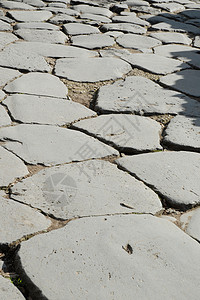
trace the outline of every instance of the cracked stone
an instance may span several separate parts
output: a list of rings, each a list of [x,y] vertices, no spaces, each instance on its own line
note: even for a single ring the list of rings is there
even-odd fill
[[[181,216],[180,220],[182,224],[181,225],[181,226],[185,231],[188,234],[192,237],[200,242],[200,222],[199,224],[200,216],[200,208],[197,208],[193,210],[186,213],[182,215]]]
[[[12,26],[6,22],[5,22],[1,20],[0,21],[0,30],[3,31],[12,31]]]
[[[6,45],[18,40],[18,36],[17,38],[14,34],[10,33],[0,32],[0,49],[3,49]]]
[[[0,127],[2,126],[11,125],[11,120],[5,108],[1,105],[0,106]]]
[[[76,19],[72,16],[65,14],[57,14],[57,15],[49,20],[49,22],[57,25],[63,24],[67,23],[76,22]]]
[[[19,71],[7,68],[4,68],[0,67],[0,86],[4,86],[7,83],[15,78],[20,76],[21,75],[22,75]]]
[[[1,298],[4,299],[11,299],[20,300],[24,300],[24,297],[20,291],[15,287],[13,283],[11,283],[10,279],[7,279],[0,275],[0,286]]]

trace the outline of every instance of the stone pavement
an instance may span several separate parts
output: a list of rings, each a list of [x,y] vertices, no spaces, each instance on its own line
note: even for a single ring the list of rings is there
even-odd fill
[[[150,300],[199,300],[200,282],[200,174],[200,0],[127,0],[123,1],[107,0],[0,0],[0,205],[0,300],[66,300],[76,299],[119,300],[123,299]]]

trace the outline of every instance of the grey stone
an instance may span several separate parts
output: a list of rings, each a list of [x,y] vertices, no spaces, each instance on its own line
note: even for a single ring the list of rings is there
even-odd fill
[[[0,19],[5,22],[9,24],[12,24],[14,22],[13,19],[6,16],[2,16]]]
[[[46,5],[49,7],[55,7],[62,8],[66,8],[66,3],[56,2],[50,2],[50,3]]]
[[[67,37],[63,32],[59,31],[46,30],[26,29],[19,29],[14,32],[23,39],[27,41],[34,42],[52,43],[65,44],[68,38]]]
[[[112,12],[120,13],[124,11],[124,10],[128,10],[128,5],[127,4],[119,3],[115,3],[117,4],[113,4],[110,8],[110,10],[114,11]]]
[[[60,164],[75,161],[81,161],[93,158],[97,158],[106,157],[112,155],[118,155],[118,151],[100,142],[99,141],[80,132],[55,126],[43,125],[31,125],[22,124],[15,126],[0,128],[0,139],[7,141],[4,147],[10,151],[11,151],[28,163],[33,164],[37,164],[39,163],[47,166]]]
[[[0,186],[3,187],[7,186],[8,185],[14,181],[15,179],[28,175],[28,170],[24,163],[17,157],[12,153],[0,146]],[[1,128],[0,130],[7,129],[12,128],[10,127],[8,128]]]
[[[152,29],[168,31],[180,32],[187,33],[200,34],[200,29],[198,27],[188,24],[187,24],[180,22],[176,22],[178,21],[168,19],[168,20],[165,21],[152,26]],[[151,21],[149,20],[148,20],[149,22]]]
[[[200,36],[196,36],[194,42],[194,46],[200,48]]]
[[[100,50],[100,56],[103,57],[121,57],[126,54],[127,55],[131,53],[128,50],[124,49],[109,48],[109,49],[104,50]]]
[[[193,42],[192,41],[189,37],[184,34],[179,33],[163,32],[155,32],[149,35],[152,37],[158,39],[164,43],[165,44],[175,44],[173,43],[180,44],[184,44],[189,45]]]
[[[96,21],[100,24],[103,23],[111,23],[112,21],[107,17],[100,15],[90,14],[92,13],[88,14],[90,13],[83,13],[85,14],[81,14],[80,17],[82,19],[87,19],[91,20]]]
[[[123,56],[123,59],[131,64],[132,66],[140,68],[153,73],[156,74],[161,74],[163,75],[184,69],[189,68],[189,65],[178,60],[161,56],[156,54],[146,54],[134,53],[136,54],[132,54]]]
[[[5,98],[6,94],[1,90],[0,91],[0,100],[3,100]]]
[[[38,235],[23,243],[18,253],[22,265],[18,264],[17,273],[26,274],[34,285],[30,289],[32,298],[39,299],[40,291],[33,291],[36,286],[48,300],[58,299],[63,300],[73,295],[74,299],[117,299],[132,299],[133,295],[137,299],[152,299],[159,300],[161,293],[163,299],[198,299],[200,291],[199,284],[199,266],[198,262],[200,258],[199,244],[169,221],[148,215],[120,215],[116,216],[104,216],[93,218],[83,218],[69,222],[65,227],[42,235]],[[44,275],[48,273],[48,282]],[[97,290],[102,295],[96,296]],[[170,288],[166,287],[167,282]]]
[[[28,94],[44,96],[60,98],[65,98],[68,91],[66,86],[57,77],[50,74],[45,74],[37,72],[33,72],[35,73],[31,73],[25,74],[19,78],[16,79],[10,83],[5,86],[5,91],[11,93],[17,93]]]
[[[121,31],[125,33],[145,34],[147,30],[146,29],[146,28],[140,26],[135,24],[127,23],[114,23],[110,24],[106,24],[102,25],[100,29],[104,32],[109,31]]]
[[[190,24],[194,25],[198,27],[200,26],[200,18],[198,19],[190,19],[185,22],[186,24]]]
[[[111,57],[99,58],[91,58],[84,57],[80,58],[71,58],[58,59],[56,63],[55,70],[55,75],[66,78],[70,80],[76,81],[87,82],[93,82],[102,81],[120,78],[124,74],[130,72],[132,68],[129,64],[117,58]]]
[[[199,19],[200,17],[200,11],[197,9],[192,9],[194,10],[187,9],[189,10],[185,10],[181,13],[185,16],[194,19],[192,18],[196,18]]]
[[[177,116],[175,118],[171,120],[166,130],[163,142],[167,145],[176,149],[189,150],[197,151],[200,152],[200,118],[193,117]]]
[[[157,8],[153,7],[145,6],[131,6],[130,10],[133,11],[143,13],[154,14],[152,15],[160,14],[161,12],[161,10]]]
[[[100,33],[99,29],[90,25],[74,23],[69,23],[65,25],[63,25],[64,32],[67,34],[72,35],[88,34],[91,34]]]
[[[11,120],[7,112],[6,113],[6,109],[1,105],[0,106],[0,127],[2,126],[11,125]]]
[[[14,0],[17,2],[23,2],[27,4],[29,4],[38,8],[38,7],[41,8],[39,7],[44,7],[45,5],[43,1],[39,0],[22,0],[24,1],[20,0]]]
[[[176,90],[183,92],[192,96],[200,97],[200,87],[199,83],[200,77],[200,70],[184,70],[173,74],[167,75],[161,78],[160,81],[162,83],[166,86],[168,86]]]
[[[29,95],[15,94],[7,97],[3,103],[7,106],[13,118],[23,123],[34,123],[39,124],[62,125],[69,124],[76,121],[89,117],[97,115],[96,113],[82,105],[78,103],[67,100],[45,97],[41,97]]]
[[[19,71],[7,68],[4,68],[0,67],[0,86],[3,86],[10,81],[21,75],[22,75]]]
[[[57,25],[62,24],[74,22],[78,21],[74,18],[75,17],[65,14],[57,14],[57,15],[50,19],[49,22],[50,22]]]
[[[0,3],[0,7],[2,7],[6,9],[12,9],[10,10],[14,9],[13,10],[17,9],[18,11],[18,9],[21,10],[32,10],[36,9],[32,6],[28,4],[22,2],[12,1],[6,1],[2,0],[4,1],[1,0]]]
[[[109,9],[101,7],[94,7],[87,5],[76,5],[78,6],[74,6],[74,9],[79,12],[82,13],[88,13],[97,15],[101,15],[109,18],[112,17],[113,14]]]
[[[105,161],[97,160],[70,164],[49,168],[38,173],[16,184],[12,189],[12,198],[37,208],[48,214],[51,214],[58,218],[67,219],[77,217],[112,214],[116,213],[143,212],[154,214],[162,209],[161,203],[157,195],[149,188],[148,188],[141,182],[132,177],[128,174],[118,169],[117,166]]]
[[[141,19],[134,15],[130,15],[126,16],[114,16],[112,19],[113,22],[122,23],[128,23],[132,24],[131,23],[143,26],[146,26],[151,25],[146,21]]]
[[[163,44],[161,42],[153,38],[147,36],[132,34],[124,34],[117,38],[116,42],[121,46],[125,48],[131,48],[141,50],[141,49],[150,48]]]
[[[11,25],[7,23],[2,20],[0,20],[0,30],[3,31],[12,31],[12,26]]]
[[[171,3],[164,3],[154,4],[154,6],[165,10],[173,13],[178,11],[182,11],[185,10],[185,7],[182,5],[178,3],[173,2]]]
[[[17,38],[14,34],[10,33],[0,32],[0,49],[3,49],[6,45],[18,40],[18,36]]]
[[[91,119],[80,121],[73,125],[73,127],[93,136],[106,143],[113,146],[123,153],[132,153],[151,151],[158,150],[162,149],[160,142],[160,138],[161,128],[160,124],[153,120],[149,118],[139,116],[129,115],[121,114],[123,115],[108,114],[110,115],[102,115]]]
[[[80,13],[73,9],[67,8],[63,9],[65,8],[51,7],[45,7],[44,10],[46,11],[50,11],[55,14],[63,14],[71,16],[79,16],[80,14]]]
[[[193,9],[200,9],[200,4],[192,2],[190,2],[190,3],[185,5],[186,8]]]
[[[60,2],[65,4],[69,4],[70,2],[70,0],[47,0],[44,2],[51,2],[49,3],[54,2]]]
[[[24,300],[24,298],[21,292],[11,283],[10,279],[7,279],[1,276],[0,277],[0,291],[2,300],[5,299],[11,299],[20,300]]]
[[[126,4],[130,7],[135,6],[149,6],[150,5],[147,1],[137,0],[127,0],[129,1],[125,1],[124,4]]]
[[[90,35],[86,35],[74,36],[72,39],[72,45],[89,49],[95,49],[100,48],[107,47],[111,46],[115,44],[115,40],[112,37],[104,35],[105,34],[92,34]]]
[[[9,12],[9,15],[17,21],[20,22],[34,22],[38,21],[40,22],[45,21],[52,17],[54,15],[51,12],[42,10],[40,11],[14,11],[14,10]]]
[[[41,22],[25,22],[23,23],[19,23],[16,25],[14,27],[15,30],[22,29],[42,29],[51,30],[55,30],[57,31],[61,29],[57,26],[53,24]]]
[[[184,208],[189,208],[195,206],[200,203],[200,187],[199,183],[200,177],[199,171],[200,165],[200,154],[191,152],[182,151],[178,152],[161,152],[142,154],[134,156],[124,157],[117,160],[118,165],[132,174],[149,186],[166,200],[172,207]]]
[[[181,214],[180,222],[181,220],[181,225],[184,231],[195,239],[199,241],[200,243],[200,225],[199,220],[200,222],[200,208],[197,208],[193,210],[186,213],[182,215]]]
[[[120,37],[118,36],[125,34],[123,32],[119,31],[107,31],[107,32],[103,34],[108,35],[115,38]]]
[[[27,206],[6,198],[4,197],[5,195],[3,191],[0,191],[0,201],[1,205],[0,216],[0,243],[10,243],[19,239],[26,235],[35,233],[36,232],[47,229],[51,225],[51,221],[46,218],[42,214],[31,208]],[[17,299],[15,298],[9,298],[12,299]]]
[[[200,117],[200,103],[196,101],[181,93],[170,90],[165,89],[160,86],[152,81],[146,78],[137,76],[126,77],[125,81],[120,80],[113,84],[101,87],[98,92],[96,104],[95,109],[104,112],[108,112],[146,114],[180,114]]]

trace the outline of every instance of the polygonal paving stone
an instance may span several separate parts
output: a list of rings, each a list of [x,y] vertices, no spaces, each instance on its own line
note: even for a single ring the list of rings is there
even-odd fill
[[[6,186],[13,182],[16,178],[22,177],[28,174],[28,170],[24,163],[16,156],[2,147],[0,145],[0,186]],[[1,127],[0,131],[2,129]]]
[[[195,9],[193,10],[188,10],[190,9],[183,11],[182,13],[183,15],[188,17],[191,18],[195,18],[199,19],[200,17],[200,11]]]
[[[200,70],[185,70],[172,74],[164,76],[160,79],[160,82],[167,86],[168,86],[174,89],[185,93],[193,96],[200,97],[200,84],[199,86],[200,79]]]
[[[147,1],[137,0],[128,0],[123,3],[126,4],[130,7],[135,6],[149,6],[150,5]]]
[[[38,7],[36,8],[40,7],[44,7],[45,5],[43,1],[39,0],[23,0],[24,3],[31,4],[33,6]],[[18,1],[20,0],[16,0]]]
[[[117,160],[117,163],[124,169],[125,169],[148,185],[166,200],[171,206],[181,208],[186,208],[195,206],[200,203],[200,184],[199,186],[200,175],[199,171],[200,165],[200,154],[191,152],[183,152],[161,152],[142,154],[134,156],[124,157]]]
[[[109,9],[101,7],[94,7],[86,5],[79,5],[72,7],[77,11],[81,13],[88,13],[97,15],[101,15],[109,18],[112,17],[113,14]]]
[[[63,125],[71,123],[87,117],[95,116],[96,113],[82,105],[78,103],[67,100],[57,99],[58,98],[41,97],[29,95],[24,95],[14,94],[16,95],[8,96],[4,101],[4,103],[8,108],[13,118],[23,123],[34,123],[38,124]]]
[[[55,68],[55,75],[66,78],[73,81],[92,82],[102,81],[120,78],[124,74],[128,73],[132,68],[129,64],[117,58],[110,57],[108,58],[92,58],[82,57],[81,59],[75,58],[69,59],[71,58],[59,59],[57,60]]]
[[[81,14],[80,17],[82,19],[86,19],[90,20],[95,21],[100,24],[103,23],[111,23],[112,21],[107,17],[101,15],[97,15],[89,13],[83,13],[85,14]]]
[[[161,42],[153,38],[146,36],[139,35],[133,34],[125,34],[120,36],[119,36],[116,41],[121,46],[125,48],[131,48],[141,50],[139,49],[152,48],[162,44]]]
[[[182,11],[185,10],[185,7],[182,5],[178,3],[172,2],[174,3],[164,3],[154,4],[154,6],[165,10],[170,12],[174,13],[178,11]]]
[[[198,27],[188,24],[187,24],[180,22],[176,22],[178,21],[168,19],[168,20],[165,21],[152,26],[152,29],[168,31],[181,32],[187,33],[200,34],[200,29]],[[148,20],[149,22],[151,21],[149,20]]]
[[[155,33],[151,33],[150,36],[157,39],[166,44],[172,44],[174,43],[179,44],[183,44],[190,45],[192,41],[189,37],[184,34],[174,32],[153,32]]]
[[[15,287],[13,283],[12,284],[10,279],[3,278],[5,277],[0,276],[0,291],[2,300],[5,299],[11,299],[20,300],[24,300],[24,297],[20,291]]]
[[[135,67],[138,67],[147,71],[149,71],[155,74],[161,74],[163,75],[184,69],[189,68],[189,65],[178,60],[169,58],[154,54],[145,54],[136,53],[121,57]]]
[[[148,188],[141,182],[135,179],[128,174],[118,169],[117,166],[106,161],[98,160],[70,164],[46,169],[41,171],[35,175],[20,182],[12,188],[12,198],[30,205],[56,217],[66,219],[79,216],[102,215],[118,213],[140,212],[151,213],[156,213],[162,209],[161,203],[157,195],[152,190]]]
[[[19,78],[16,79],[10,83],[6,85],[4,89],[6,92],[13,93],[20,93],[37,95],[61,98],[65,98],[68,91],[66,86],[57,77],[50,74],[45,74],[37,72],[33,72],[35,73],[31,73],[25,74]]]
[[[147,26],[150,25],[148,22],[139,18],[133,14],[134,15],[122,16],[114,16],[112,19],[113,22],[120,23],[128,23],[132,24],[131,23],[143,26]]]
[[[11,80],[13,80],[15,78],[20,76],[21,75],[22,75],[19,71],[7,68],[4,68],[0,67],[0,86],[3,86],[4,85]]]
[[[16,34],[23,39],[27,41],[34,42],[52,43],[65,44],[68,38],[67,37],[63,32],[59,31],[42,30],[24,29],[19,29],[15,31],[15,35]]]
[[[104,32],[111,31],[121,31],[125,33],[145,34],[147,30],[146,29],[146,28],[140,26],[135,24],[127,23],[114,23],[110,24],[106,24],[102,25],[100,29]]]
[[[200,118],[195,118],[190,117],[190,118],[183,116],[176,116],[175,118],[171,120],[166,130],[163,142],[167,145],[171,146],[177,149],[184,149],[196,151],[200,151]]]
[[[80,132],[55,126],[43,125],[32,125],[20,124],[20,125],[3,128],[0,129],[0,139],[9,141],[5,145],[6,148],[16,154],[28,163],[33,164],[55,165],[75,161],[81,161],[93,158],[97,158],[106,157],[112,155],[118,155],[118,151],[100,142],[99,141]]]
[[[90,25],[75,23],[69,23],[65,25],[63,25],[64,32],[69,35],[74,35],[87,34],[91,34],[100,33],[99,29]]]
[[[197,209],[191,210],[191,211],[184,214],[180,217],[181,226],[184,231],[195,239],[199,241],[200,243],[200,208],[195,208]]]
[[[0,30],[3,31],[12,31],[12,26],[6,22],[5,22],[1,20],[0,21]]]
[[[19,23],[14,26],[15,31],[16,30],[21,29],[39,29],[54,30],[59,31],[60,29],[59,27],[53,24],[41,22],[25,22],[23,23]]]
[[[11,120],[7,112],[6,113],[6,109],[1,105],[0,106],[0,127],[2,126],[11,125]]]
[[[194,46],[200,48],[200,36],[196,36],[194,42]]]
[[[59,14],[73,16],[77,17],[81,14],[80,13],[73,9],[67,8],[51,7],[45,7],[44,10],[50,11],[56,15]]]
[[[0,1],[0,7],[1,7],[12,10],[12,9],[14,10],[16,9],[19,10],[17,9],[22,10],[32,10],[36,9],[32,6],[28,4],[22,2],[12,1],[6,1],[2,0],[4,1]]]
[[[1,90],[0,91],[0,100],[3,100],[5,98],[6,94]]]
[[[72,38],[72,45],[89,49],[93,49],[107,47],[111,46],[116,43],[115,42],[113,38],[109,36],[107,36],[103,34],[93,34],[89,35],[85,35],[75,36]]]
[[[0,32],[0,49],[3,49],[6,45],[11,43],[17,40],[18,40],[18,36],[17,38],[14,34],[10,33]]]
[[[21,238],[25,235],[32,234],[39,231],[47,229],[52,223],[40,213],[33,209],[27,206],[14,201],[9,199],[4,198],[5,195],[3,191],[0,191],[0,203],[1,207],[0,214],[0,243],[10,243],[17,240]]]
[[[161,10],[157,8],[153,7],[145,6],[131,6],[130,11],[133,12],[131,11],[143,13],[156,15],[161,13]]]
[[[14,11],[9,11],[9,15],[17,21],[20,22],[35,22],[39,21],[40,22],[45,21],[52,17],[54,15],[49,11],[43,11],[45,10],[37,11],[18,11],[12,10]]]
[[[65,14],[57,14],[57,15],[49,20],[50,23],[58,25],[62,24],[62,25],[67,23],[76,22],[78,21],[75,18],[75,17]]]
[[[58,299],[63,300],[73,295],[74,299],[93,299],[100,290],[99,299],[131,299],[134,294],[136,299],[146,299],[147,295],[151,299],[158,299],[161,294],[164,300],[176,298],[180,298],[185,300],[189,298],[198,299],[200,291],[199,284],[199,266],[197,262],[200,261],[199,244],[169,221],[148,215],[135,215],[121,216],[107,216],[92,218],[84,218],[69,222],[65,227],[42,235],[38,235],[21,244],[18,254],[19,263],[15,263],[18,274],[29,281],[29,291],[33,299],[39,299],[42,291],[44,297],[50,300]],[[170,287],[166,289],[166,281]],[[45,275],[48,274],[48,283]],[[64,297],[60,296],[61,290]]]
[[[108,32],[104,33],[104,35],[108,35],[115,38],[120,37],[118,36],[125,34],[123,32],[119,31],[106,31]]]
[[[104,115],[94,118],[77,122],[74,127],[95,137],[113,146],[119,150],[125,153],[131,153],[157,150],[162,148],[160,144],[160,139],[159,135],[161,131],[161,127],[159,123],[149,118],[139,116],[129,115],[116,115],[113,114],[109,115]]]
[[[95,109],[104,112],[121,112],[141,114],[181,114],[200,117],[200,103],[196,101],[181,93],[170,90],[165,89],[159,85],[148,79],[140,76],[130,76],[132,77],[127,77],[124,81],[120,80],[113,84],[104,86],[99,89],[97,96],[96,104]]]

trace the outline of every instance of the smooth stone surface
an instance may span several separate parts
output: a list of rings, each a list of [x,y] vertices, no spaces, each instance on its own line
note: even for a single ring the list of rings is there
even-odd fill
[[[55,75],[66,78],[70,80],[76,81],[87,82],[94,82],[120,78],[124,74],[128,73],[132,68],[129,64],[117,58],[108,57],[102,58],[88,58],[82,57],[81,59],[75,58],[69,59],[71,58],[59,59],[57,60],[55,68]]]
[[[180,219],[180,220],[182,223],[182,227],[184,231],[195,239],[199,241],[200,241],[200,208],[197,208],[193,210],[182,215]]]
[[[195,206],[200,203],[200,184],[199,186],[200,175],[199,171],[200,165],[200,154],[197,153],[180,151],[181,152],[161,152],[142,154],[134,156],[124,157],[117,160],[118,165],[125,169],[148,185],[168,202],[172,207],[185,208],[189,208]]]
[[[104,35],[105,34],[92,34],[90,35],[86,35],[74,36],[72,39],[72,45],[89,49],[94,49],[106,47],[113,46],[111,45],[115,44],[115,40],[112,37]]]
[[[170,90],[165,89],[159,85],[148,79],[140,76],[131,76],[123,80],[118,81],[113,84],[104,86],[100,88],[97,95],[97,99],[95,109],[101,112],[134,113],[139,114],[180,114],[200,117],[200,103],[196,101],[181,93]]]
[[[160,124],[153,120],[149,118],[139,116],[129,115],[120,115],[110,114],[108,115],[102,115],[91,119],[80,121],[73,125],[75,129],[76,128],[99,139],[108,144],[113,146],[119,150],[125,153],[131,153],[147,151],[152,151],[162,149],[160,142],[160,138],[161,128]]]
[[[49,11],[43,11],[45,10],[37,11],[18,11],[12,10],[14,11],[9,11],[9,15],[17,21],[20,22],[40,22],[45,21],[51,18],[54,15]]]
[[[20,10],[33,10],[36,9],[32,6],[28,4],[22,2],[10,1],[6,1],[2,0],[4,1],[1,0],[0,3],[0,7],[2,7],[6,9],[17,10],[19,9]]]
[[[39,0],[23,0],[24,3],[29,4],[36,7],[44,7],[45,5],[43,1]],[[14,1],[21,2],[21,0],[20,0],[16,0]]]
[[[4,68],[0,67],[0,86],[4,86],[7,83],[15,78],[20,76],[21,75],[22,75],[19,71],[7,68]]]
[[[78,103],[67,100],[57,99],[58,98],[41,97],[29,95],[15,94],[6,98],[3,103],[7,106],[13,118],[23,123],[47,124],[54,125],[62,125],[69,124],[76,121],[89,117],[97,115],[96,113],[82,105]]]
[[[22,267],[18,264],[17,273],[28,276],[34,285],[38,287],[49,300],[70,298],[72,294],[75,299],[117,299],[131,299],[134,294],[137,299],[151,299],[159,300],[161,293],[164,300],[176,298],[185,300],[189,298],[198,299],[200,291],[199,284],[199,267],[198,262],[200,258],[199,244],[169,221],[164,220],[148,215],[124,215],[93,218],[84,218],[70,222],[63,228],[41,235],[36,236],[23,243],[18,253]],[[39,298],[39,293],[32,288],[31,295]],[[59,297],[61,289],[64,296]],[[170,287],[166,288],[166,281]],[[48,273],[48,282],[45,277]]]
[[[101,15],[109,18],[112,17],[113,14],[109,9],[101,7],[94,7],[86,5],[76,5],[78,6],[74,6],[74,9],[79,12],[82,13],[88,13],[97,15]]]
[[[134,15],[130,15],[126,16],[114,16],[112,19],[113,22],[120,23],[131,23],[143,26],[146,26],[151,25],[146,21],[141,19]]]
[[[50,19],[49,22],[57,25],[69,23],[74,22],[76,22],[76,19],[72,16],[65,14],[57,14],[57,15]]]
[[[131,64],[132,66],[141,68],[142,69],[151,72],[155,74],[161,74],[163,75],[184,69],[189,68],[189,65],[178,60],[169,58],[154,54],[145,54],[135,53],[137,54],[132,54],[125,56],[123,56],[123,59]]]
[[[176,149],[184,149],[196,151],[200,152],[200,118],[195,118],[190,117],[190,118],[183,116],[176,116],[175,118],[171,120],[166,130],[163,142],[167,145],[171,146]]]
[[[146,187],[143,183],[137,180],[128,174],[118,169],[117,166],[105,161],[96,160],[84,162],[64,165],[43,170],[29,178],[26,179],[15,185],[12,189],[12,198],[30,205],[39,209],[58,218],[67,219],[79,216],[102,215],[118,213],[144,212],[155,213],[161,210],[162,206],[158,197],[151,189]],[[50,181],[54,183],[54,187],[49,183]],[[59,180],[58,185],[56,180]],[[72,184],[74,181],[74,187]]]
[[[7,186],[8,185],[13,182],[16,178],[22,177],[29,174],[27,173],[29,173],[27,168],[23,162],[16,156],[2,147],[0,145],[0,186],[3,187]],[[2,129],[1,127],[0,131]]]
[[[2,126],[11,125],[11,120],[5,108],[1,105],[0,106],[0,127]]]
[[[200,97],[200,84],[199,86],[200,78],[200,70],[184,70],[173,74],[167,75],[161,78],[160,81],[161,83],[174,89],[185,93],[193,96]]]
[[[185,7],[182,5],[178,3],[172,2],[174,3],[164,3],[154,4],[154,6],[165,10],[173,13],[185,10]]]
[[[6,85],[4,89],[6,92],[13,93],[20,93],[44,96],[54,97],[61,98],[65,98],[67,94],[68,91],[66,86],[57,77],[50,74],[45,74],[37,72],[33,72],[35,73],[31,73],[25,74],[19,78],[16,79],[10,83]]]
[[[30,125],[23,124],[19,125],[6,128],[0,128],[0,139],[7,140],[5,147],[14,153],[28,163],[33,164],[43,164],[47,166],[60,164],[75,161],[82,161],[91,158],[97,158],[106,157],[112,155],[118,155],[119,152],[93,138],[79,132],[55,126],[41,125]],[[12,168],[9,169],[13,172]],[[13,140],[15,141],[8,141]]]
[[[23,29],[31,29],[36,30],[34,29],[49,30],[54,30],[58,31],[59,29],[59,27],[53,24],[41,22],[26,22],[22,23],[19,23],[14,26],[15,31],[16,30]],[[34,32],[33,33],[34,35]]]
[[[126,49],[122,49],[110,48],[108,49],[98,51],[100,52],[100,56],[103,57],[121,57],[126,54],[127,55],[131,53]]]
[[[159,40],[165,44],[172,44],[176,43],[177,44],[181,44],[190,45],[192,42],[192,40],[184,34],[173,32],[175,33],[167,32],[154,32],[156,33],[151,33],[150,36]]]
[[[24,297],[20,291],[11,283],[10,279],[7,278],[7,279],[2,276],[0,276],[0,291],[2,300],[5,299],[11,299],[20,300],[24,300]]]
[[[187,33],[189,32],[195,34],[200,34],[200,29],[198,27],[191,25],[180,22],[176,22],[178,21],[168,19],[168,20],[165,21],[152,26],[152,29],[154,29],[168,31],[180,32]],[[149,20],[148,20],[149,22],[151,21]]]
[[[64,25],[63,26],[64,32],[69,35],[91,34],[100,33],[99,29],[90,25],[75,23],[69,23]]]
[[[99,24],[104,23],[111,23],[112,21],[107,17],[101,15],[97,15],[89,13],[83,13],[85,14],[81,14],[80,17],[82,19],[86,19],[98,22]]]
[[[6,22],[2,21],[1,19],[0,21],[0,30],[5,31],[12,31],[12,26]]]
[[[196,36],[194,42],[194,46],[200,48],[200,36]]]
[[[18,37],[11,33],[0,32],[0,49],[3,49],[6,45],[18,40]]]
[[[195,18],[199,19],[200,17],[200,11],[197,9],[195,9],[191,10],[193,9],[189,10],[189,9],[182,12],[183,15],[193,19],[194,18]]]
[[[118,37],[117,40],[116,40],[119,45],[125,48],[131,48],[141,50],[139,49],[152,48],[162,44],[161,42],[153,38],[146,36],[139,35],[133,34],[125,34],[123,35]]]
[[[121,31],[125,33],[145,34],[147,30],[146,29],[146,28],[140,26],[135,24],[127,23],[114,23],[110,24],[106,24],[102,25],[100,29],[104,32],[111,31]]]
[[[45,216],[33,209],[27,206],[14,201],[9,199],[4,198],[5,195],[3,191],[0,191],[0,202],[1,206],[0,215],[0,243],[10,243],[19,239],[26,235],[35,233],[36,232],[47,229],[51,225],[51,221],[46,218]],[[12,299],[17,299],[15,298],[9,298]]]
[[[67,37],[64,33],[60,31],[43,30],[39,30],[33,29],[35,30],[29,29],[19,29],[15,31],[15,35],[16,34],[24,40],[26,41],[35,42],[52,43],[61,44],[65,44],[68,38]]]

